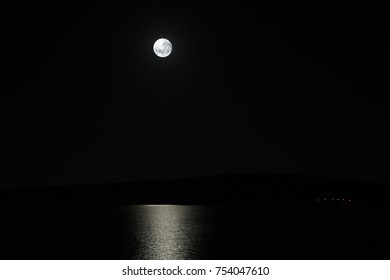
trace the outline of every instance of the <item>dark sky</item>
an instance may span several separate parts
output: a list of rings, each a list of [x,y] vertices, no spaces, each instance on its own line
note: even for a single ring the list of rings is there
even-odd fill
[[[93,5],[63,1],[11,1],[0,4],[1,20],[0,56],[1,72],[0,126],[1,130],[0,162],[2,186],[126,181],[137,179],[171,178],[212,174],[244,172],[259,173],[263,172],[317,174],[378,181],[390,181],[389,92],[389,35],[386,9],[369,2],[359,4],[355,1],[299,1],[266,1],[249,4],[226,2],[222,5],[189,1],[182,4],[126,1],[122,3],[111,1],[98,1]],[[160,37],[168,38],[173,43],[173,53],[166,59],[157,58],[152,51],[153,42]]]

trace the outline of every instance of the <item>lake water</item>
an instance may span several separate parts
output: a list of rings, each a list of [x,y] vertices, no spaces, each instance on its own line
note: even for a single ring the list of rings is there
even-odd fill
[[[389,252],[388,228],[382,220],[388,215],[365,215],[350,209],[287,208],[282,206],[248,206],[238,205],[222,206],[154,205],[106,206],[80,205],[14,205],[1,208],[0,255],[2,259],[331,259],[388,258]]]
[[[142,205],[136,206],[123,207],[122,212],[126,220],[122,220],[117,226],[118,232],[122,233],[121,240],[123,240],[121,253],[125,258],[134,259],[198,259],[205,256],[203,250],[207,248],[213,228],[212,218],[213,212],[210,207],[200,206],[166,205]]]
[[[238,259],[266,257],[270,253],[279,249],[280,245],[285,243],[282,238],[288,231],[288,224],[282,223],[277,213],[267,213],[264,209],[250,207],[218,206],[158,205],[139,205],[135,206],[127,206],[116,209],[115,219],[111,220],[116,240],[115,249],[120,259]],[[271,237],[275,244],[270,244]]]

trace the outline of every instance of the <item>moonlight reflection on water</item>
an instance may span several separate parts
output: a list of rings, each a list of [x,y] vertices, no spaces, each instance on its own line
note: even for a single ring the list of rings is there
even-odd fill
[[[138,206],[130,206],[122,210],[131,212],[131,217],[127,226],[130,234],[136,242],[136,254],[131,258],[138,259],[198,259],[200,256],[199,248],[203,248],[201,245],[203,239],[204,231],[207,230],[207,226],[200,227],[199,224],[205,225],[204,218],[208,207],[196,206],[166,205],[142,205]]]

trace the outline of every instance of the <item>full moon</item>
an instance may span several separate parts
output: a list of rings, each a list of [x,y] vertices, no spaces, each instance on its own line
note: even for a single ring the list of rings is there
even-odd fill
[[[171,54],[172,50],[172,45],[170,41],[166,39],[162,38],[160,38],[155,42],[153,47],[154,53],[158,56],[163,58],[168,56]]]

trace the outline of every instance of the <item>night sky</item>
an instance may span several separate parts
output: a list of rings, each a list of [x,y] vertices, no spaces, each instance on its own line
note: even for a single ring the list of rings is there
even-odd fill
[[[52,185],[90,182],[118,182],[145,179],[168,178],[231,173],[292,173],[325,175],[361,180],[390,181],[389,92],[389,39],[387,10],[372,2],[320,1],[264,1],[250,4],[234,1],[221,5],[189,1],[178,5],[171,2],[98,1],[93,5],[63,1],[10,1],[0,4],[1,31],[0,46],[1,83],[0,88],[0,148],[1,186]],[[173,52],[167,59],[158,58],[152,51],[153,42],[162,36],[173,43]]]

